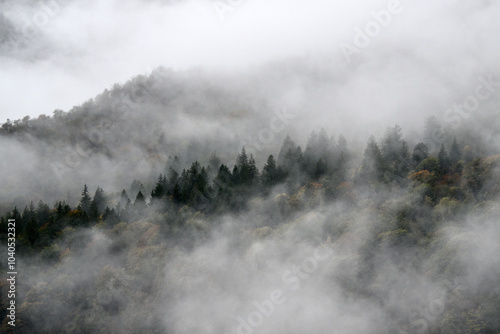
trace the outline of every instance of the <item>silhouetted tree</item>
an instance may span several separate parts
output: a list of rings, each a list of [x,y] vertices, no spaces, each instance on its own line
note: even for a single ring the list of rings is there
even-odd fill
[[[106,196],[102,188],[98,187],[97,188],[94,194],[92,202],[95,206],[97,210],[98,215],[102,214],[107,205]]]
[[[278,167],[273,155],[270,155],[268,158],[266,163],[263,168],[261,178],[263,185],[268,186],[272,186],[281,182],[284,181],[285,174],[281,167]]]
[[[88,189],[86,183],[82,191],[81,198],[79,204],[81,208],[81,210],[87,214],[89,214],[90,211],[91,199],[89,195]]]
[[[160,199],[167,194],[167,188],[168,188],[166,179],[161,173],[156,184],[154,188],[151,193],[151,196],[152,200]]]

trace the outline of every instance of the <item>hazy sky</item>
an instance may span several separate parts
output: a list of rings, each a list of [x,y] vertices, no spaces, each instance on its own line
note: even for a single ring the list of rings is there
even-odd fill
[[[50,115],[54,109],[68,110],[119,82],[123,82],[135,75],[147,73],[156,66],[178,69],[197,67],[238,69],[292,56],[318,57],[325,64],[338,68],[345,68],[355,74],[373,74],[368,80],[362,75],[355,76],[360,79],[350,82],[353,92],[371,92],[367,104],[379,100],[387,100],[396,95],[421,100],[422,94],[415,96],[412,92],[447,95],[446,90],[452,88],[454,92],[473,90],[475,77],[489,73],[500,56],[500,39],[495,37],[500,27],[498,16],[499,2],[485,0],[466,3],[450,0],[436,1],[312,0],[225,0],[215,1],[77,0],[24,1],[0,1],[0,34],[0,122],[44,113]],[[379,16],[385,26],[373,31],[367,46],[358,46],[350,64],[340,49],[348,44],[355,48],[359,29],[365,31],[375,19],[373,13],[392,9],[391,18]],[[391,73],[389,82],[380,75]]]

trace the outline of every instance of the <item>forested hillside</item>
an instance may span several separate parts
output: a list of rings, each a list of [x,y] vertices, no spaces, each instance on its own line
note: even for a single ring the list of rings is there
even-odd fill
[[[359,334],[500,334],[500,38],[500,1],[307,0],[0,0],[0,329],[0,333],[41,334]]]
[[[62,198],[49,202],[26,198],[26,203],[3,210],[1,239],[5,241],[7,219],[17,220],[20,289],[17,333],[92,332],[169,333],[302,333],[347,332],[374,333],[500,333],[500,269],[499,254],[499,233],[500,153],[462,132],[443,131],[437,117],[428,117],[420,133],[444,132],[441,146],[406,139],[401,126],[391,124],[379,140],[370,136],[362,152],[352,147],[344,136],[332,137],[323,129],[312,133],[304,146],[288,135],[280,148],[261,161],[243,148],[232,153],[236,159],[231,164],[206,142],[205,153],[189,152],[194,161],[182,164],[177,156],[167,159],[157,175],[139,175],[124,182],[122,191],[107,191],[105,184],[92,188],[82,184],[81,193],[70,194],[79,200],[74,205]],[[42,118],[3,124],[4,135],[29,141],[69,140],[79,125],[77,116],[92,104],[69,113],[56,114],[45,125]],[[126,130],[113,137],[113,149],[128,138]],[[93,154],[122,155],[126,152],[100,152],[98,144]],[[161,151],[166,143],[159,140],[151,150]],[[8,286],[2,279],[2,294]]]

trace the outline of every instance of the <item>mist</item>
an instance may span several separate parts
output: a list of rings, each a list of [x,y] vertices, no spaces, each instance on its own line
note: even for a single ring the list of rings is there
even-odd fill
[[[0,1],[0,169],[0,206],[2,250],[7,254],[7,224],[13,218],[17,223],[15,253],[17,263],[16,326],[10,325],[7,311],[9,282],[1,280],[2,331],[21,333],[334,333],[495,333],[500,331],[499,197],[500,193],[499,40],[498,3],[487,0],[466,4],[455,1],[283,1],[200,1],[134,0],[118,1]],[[7,269],[6,255],[0,265]]]

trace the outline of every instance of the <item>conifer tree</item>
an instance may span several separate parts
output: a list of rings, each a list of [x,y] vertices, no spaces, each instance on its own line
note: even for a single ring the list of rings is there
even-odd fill
[[[373,137],[371,136],[368,141],[367,146],[364,152],[364,157],[362,162],[361,171],[361,176],[362,180],[370,182],[371,181],[382,181],[384,177],[385,167],[384,161],[380,150],[378,145]]]
[[[462,153],[457,142],[457,139],[454,137],[452,145],[450,149],[450,155],[449,153],[450,161],[453,165],[454,164],[458,162],[462,157]]]
[[[97,187],[96,191],[95,191],[91,206],[92,206],[93,203],[96,208],[98,213],[98,215],[99,215],[103,213],[106,206],[106,197],[104,192],[102,188],[98,187]]]
[[[412,156],[413,165],[416,166],[422,162],[424,160],[429,157],[429,150],[427,146],[423,143],[418,143],[414,148]]]
[[[82,191],[81,198],[79,204],[81,208],[82,211],[88,214],[89,214],[90,211],[91,199],[89,195],[88,189],[86,183]]]
[[[450,165],[450,159],[448,153],[445,148],[444,144],[442,144],[440,150],[438,154],[438,160],[441,167],[441,170],[445,173],[447,173],[449,169]]]

